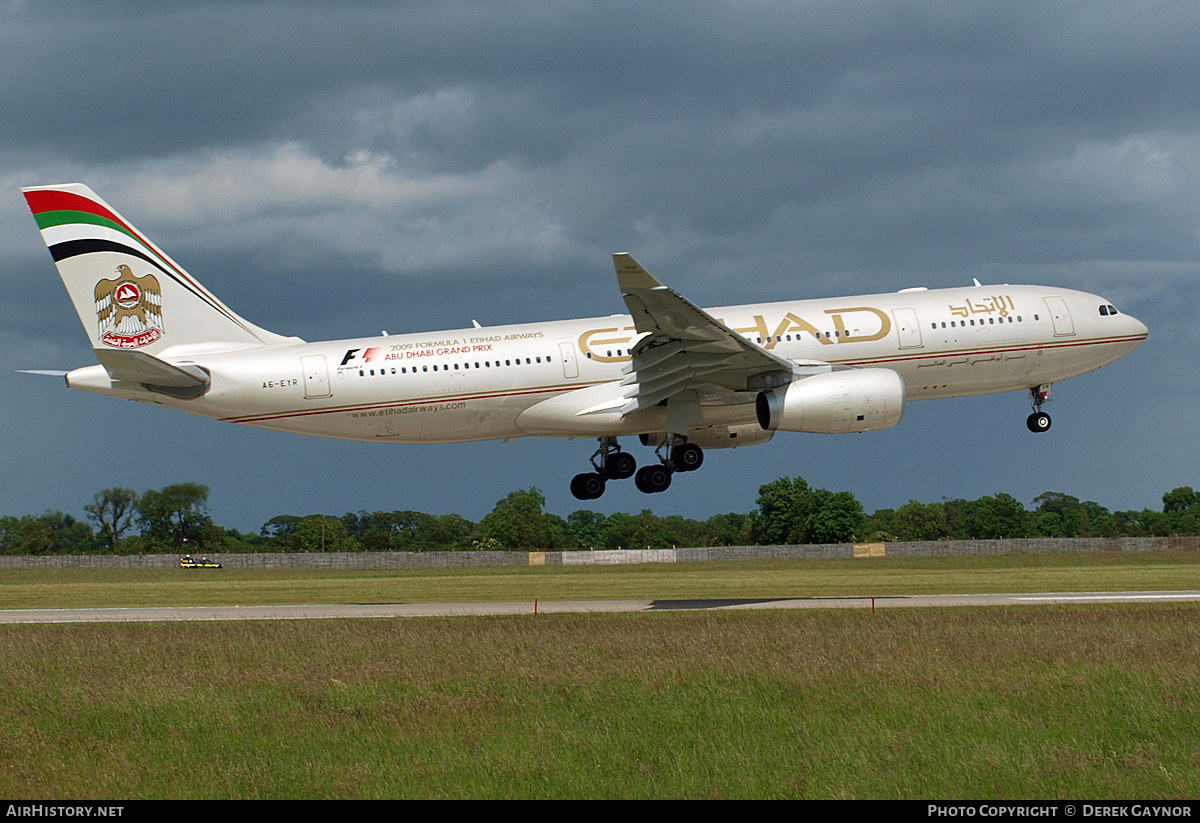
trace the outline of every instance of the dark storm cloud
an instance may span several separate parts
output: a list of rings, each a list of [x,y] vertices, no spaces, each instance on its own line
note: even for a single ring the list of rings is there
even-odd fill
[[[466,85],[491,102],[479,126],[458,147],[490,142],[493,155],[539,156],[540,134],[553,154],[568,142],[646,122],[688,122],[718,116],[735,128],[740,114],[803,110],[812,117],[796,138],[811,148],[851,147],[901,139],[899,154],[966,156],[1004,146],[1013,129],[1067,122],[1115,137],[1127,117],[1152,118],[1160,128],[1195,114],[1197,70],[1190,58],[1197,13],[1185,4],[1126,14],[1129,4],[1090,5],[1086,12],[1049,3],[973,5],[632,3],[190,4],[64,4],[48,2],[10,11],[4,47],[7,82],[0,98],[19,124],[7,137],[100,157],[166,153],[266,139],[293,139],[293,118],[305,119],[313,140],[336,143],[343,122],[311,120],[319,102],[374,91],[395,100]],[[726,131],[720,123],[715,132],[697,129],[694,139]]]
[[[868,271],[886,248],[890,266],[964,266],[982,241],[995,257],[1015,230],[1036,233],[1050,213],[1070,243],[1072,225],[1122,218],[1121,209],[1104,201],[1041,203],[1020,190],[1022,176],[1044,173],[1047,161],[1067,162],[1083,143],[1119,143],[1133,134],[1193,131],[1200,106],[1200,71],[1190,52],[1200,13],[1183,4],[917,4],[591,4],[448,3],[89,5],[36,4],[13,13],[4,52],[12,82],[0,98],[13,117],[7,143],[94,165],[224,152],[288,141],[334,168],[364,149],[393,159],[397,175],[474,174],[503,161],[540,192],[539,198],[587,253],[666,230],[680,255],[690,243],[735,254],[737,246],[794,236],[789,253],[813,253],[812,264]],[[941,238],[942,256],[922,254]]]

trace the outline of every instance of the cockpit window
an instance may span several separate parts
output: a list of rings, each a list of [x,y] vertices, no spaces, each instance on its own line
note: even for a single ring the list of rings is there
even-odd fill
[[[1099,306],[1099,312],[1101,316],[1115,316],[1119,314],[1118,310],[1112,305],[1108,304]]]

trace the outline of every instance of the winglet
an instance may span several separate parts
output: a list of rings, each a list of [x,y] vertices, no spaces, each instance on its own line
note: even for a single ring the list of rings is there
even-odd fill
[[[613,253],[613,258],[620,288],[624,295],[636,290],[663,288],[662,284],[641,266],[629,253]]]

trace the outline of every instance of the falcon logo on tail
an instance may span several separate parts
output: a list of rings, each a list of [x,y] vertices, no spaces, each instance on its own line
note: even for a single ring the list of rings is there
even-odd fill
[[[101,342],[112,347],[126,349],[143,347],[159,339],[163,332],[161,287],[157,278],[149,273],[141,277],[135,276],[128,265],[122,264],[117,267],[118,278],[101,280],[95,287],[94,295]]]

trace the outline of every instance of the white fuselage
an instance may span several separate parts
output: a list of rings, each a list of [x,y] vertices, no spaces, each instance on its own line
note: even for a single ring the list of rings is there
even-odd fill
[[[196,364],[211,374],[211,387],[201,398],[179,399],[133,385],[112,383],[100,365],[69,373],[69,387],[154,403],[234,423],[329,438],[404,443],[442,443],[518,437],[533,434],[560,436],[612,436],[662,432],[663,416],[650,410],[623,418],[618,414],[582,415],[581,410],[621,396],[622,369],[630,360],[630,350],[639,337],[628,315],[274,346],[184,358],[162,352],[163,360]],[[1112,362],[1136,348],[1146,336],[1146,327],[1128,314],[1101,314],[1104,298],[1076,291],[1033,286],[986,286],[708,308],[708,313],[758,345],[791,360],[823,361],[838,366],[888,368],[901,374],[909,401],[1023,390],[1083,374]],[[754,392],[721,392],[702,397],[703,425],[755,426]],[[563,397],[586,390],[587,403],[573,403]]]

